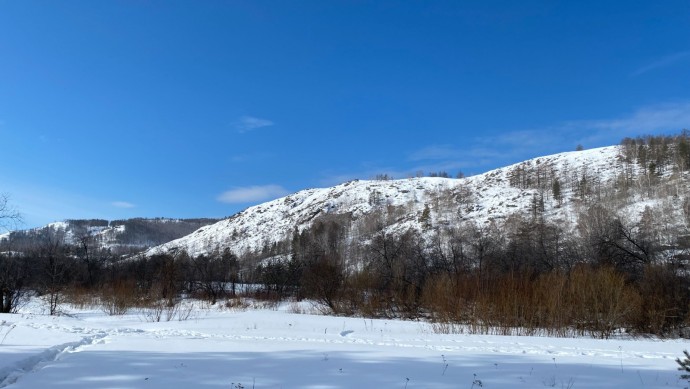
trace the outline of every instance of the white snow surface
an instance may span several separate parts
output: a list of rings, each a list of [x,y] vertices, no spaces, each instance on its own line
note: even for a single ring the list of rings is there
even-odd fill
[[[584,172],[605,184],[614,179],[622,164],[619,145],[606,147],[573,152],[567,152],[533,159],[478,175],[460,179],[424,177],[385,181],[355,180],[329,188],[307,189],[275,200],[251,207],[229,218],[208,226],[203,227],[189,235],[148,250],[147,255],[166,252],[176,248],[185,250],[194,256],[228,248],[236,254],[257,251],[276,242],[290,238],[295,230],[307,228],[316,217],[325,214],[351,214],[354,222],[376,209],[388,209],[392,207],[404,207],[403,215],[396,214],[387,229],[392,232],[400,232],[410,229],[423,230],[420,218],[425,207],[429,207],[433,226],[454,226],[461,222],[470,220],[481,225],[493,220],[501,221],[513,213],[527,213],[538,190],[534,189],[520,189],[510,185],[510,177],[518,168],[537,169],[552,171],[556,175],[579,176]],[[553,198],[545,198],[545,213],[573,224],[574,192],[563,182],[564,206],[558,206]]]
[[[195,309],[187,321],[146,322],[140,314],[108,317],[100,311],[62,307],[70,316],[53,317],[42,315],[38,305],[27,308],[23,314],[0,314],[0,387],[23,388],[162,388],[436,388],[684,388],[688,383],[680,379],[674,359],[690,346],[687,340],[627,339],[598,340],[562,338],[435,334],[425,322],[336,317],[293,313],[295,302],[272,309],[233,311],[215,306]]]

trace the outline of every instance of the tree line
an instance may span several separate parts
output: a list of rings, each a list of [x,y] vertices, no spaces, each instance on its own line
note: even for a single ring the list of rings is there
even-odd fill
[[[94,241],[94,246],[109,247],[117,254],[134,254],[146,248],[162,244],[189,234],[201,227],[215,223],[218,219],[201,218],[193,219],[138,218],[137,218],[114,220],[110,221],[101,219],[77,219],[65,221],[63,234],[65,243],[79,245],[79,240],[87,236]],[[43,229],[12,231],[8,238],[14,246],[30,246],[33,242],[42,240]],[[101,234],[94,234],[93,230],[102,230],[110,227],[109,233]]]
[[[57,314],[61,302],[79,295],[96,296],[110,314],[122,313],[135,306],[174,307],[183,297],[193,296],[217,303],[237,295],[239,284],[252,284],[251,296],[271,300],[312,299],[331,314],[430,320],[438,331],[562,336],[585,335],[606,338],[618,333],[686,336],[690,317],[690,281],[687,268],[690,255],[690,200],[687,144],[688,132],[673,136],[624,139],[615,179],[607,183],[586,169],[555,171],[542,166],[516,166],[510,176],[510,184],[533,191],[533,199],[527,209],[518,210],[509,217],[481,223],[459,217],[456,222],[437,224],[435,216],[445,207],[461,214],[473,206],[472,194],[461,186],[426,204],[419,215],[409,215],[409,208],[382,205],[374,212],[356,219],[347,213],[318,215],[308,228],[296,228],[289,239],[268,243],[256,252],[235,254],[227,250],[192,257],[180,249],[157,255],[122,258],[98,246],[86,235],[67,245],[63,231],[47,230],[31,242],[6,242],[0,252],[0,284],[3,312],[13,312],[30,290],[45,299],[51,314]],[[421,230],[390,231],[396,219],[417,217]],[[572,224],[551,216],[547,210],[562,207],[565,201],[571,202]],[[638,216],[619,211],[634,204],[652,199]]]
[[[157,305],[172,307],[178,304],[183,295],[207,299],[213,303],[220,299],[234,294],[235,286],[239,281],[239,262],[237,257],[228,251],[192,258],[182,251],[150,256],[136,256],[125,259],[108,249],[101,248],[90,235],[81,236],[75,243],[66,243],[64,229],[45,228],[37,232],[30,244],[14,245],[12,241],[4,241],[0,255],[0,313],[15,313],[32,294],[44,299],[49,315],[60,314],[61,304],[87,298],[91,301],[97,300],[110,313],[125,313],[129,308]]]

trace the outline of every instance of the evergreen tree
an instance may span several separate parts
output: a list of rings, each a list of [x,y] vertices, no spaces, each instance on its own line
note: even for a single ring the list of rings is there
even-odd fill
[[[559,181],[556,177],[553,182],[552,187],[553,198],[558,202],[558,206],[562,206],[562,197],[561,186]]]
[[[682,351],[686,357],[682,360],[679,358],[676,359],[676,362],[681,366],[677,369],[685,373],[681,375],[681,378],[690,381],[690,355],[687,350]]]
[[[426,205],[419,219],[419,221],[422,225],[422,226],[425,230],[430,228],[431,226],[431,220],[430,209],[428,205]]]

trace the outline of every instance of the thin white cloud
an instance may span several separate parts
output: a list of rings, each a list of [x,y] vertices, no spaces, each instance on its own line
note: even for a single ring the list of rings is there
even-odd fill
[[[487,150],[505,150],[507,145],[510,151],[533,150],[537,151],[567,147],[569,141],[573,146],[581,142],[585,147],[609,145],[618,143],[623,137],[643,135],[653,133],[678,131],[690,127],[690,102],[680,102],[654,105],[641,108],[629,114],[616,118],[571,121],[540,129],[507,132],[493,137],[478,138],[478,142]],[[491,145],[500,146],[495,148]]]
[[[279,185],[266,185],[262,186],[252,186],[235,188],[227,191],[221,194],[217,197],[217,200],[224,203],[249,203],[275,199],[286,195],[290,193],[286,189]]]
[[[690,102],[683,102],[685,103],[661,104],[643,108],[626,117],[621,118],[575,122],[569,123],[570,126],[578,126],[602,130],[623,130],[639,132],[662,130],[676,130],[690,126]]]
[[[427,145],[406,155],[407,167],[375,166],[364,165],[359,171],[343,172],[327,172],[320,181],[320,185],[329,186],[339,184],[352,179],[370,179],[378,174],[387,174],[394,178],[403,178],[413,176],[418,172],[424,173],[444,171],[453,176],[460,170],[469,175],[480,173],[492,168],[503,166],[530,158],[566,151],[574,151],[577,145],[581,144],[588,148],[618,144],[622,138],[648,134],[671,133],[690,127],[690,101],[642,107],[628,114],[612,118],[589,120],[578,120],[559,123],[552,126],[525,130],[503,132],[495,135],[470,139],[461,145],[445,144]]]
[[[686,60],[690,60],[690,51],[683,51],[668,55],[663,57],[657,60],[639,68],[632,72],[632,76],[638,76],[648,72],[654,70],[666,67],[671,66],[679,62]]]
[[[439,160],[453,158],[457,157],[463,151],[457,149],[450,145],[432,145],[423,148],[412,153],[407,159],[411,161],[434,160]]]
[[[415,162],[415,166],[411,167],[410,171],[414,173],[420,171],[424,173],[444,171],[452,175],[461,170],[467,173],[483,166],[492,165],[499,161],[510,161],[519,158],[536,150],[548,150],[550,145],[559,144],[559,147],[563,147],[563,140],[559,143],[555,137],[547,131],[543,133],[536,131],[513,131],[494,136],[476,138],[464,144],[464,148],[450,145],[433,145],[425,147],[410,154],[406,160]]]
[[[266,119],[249,116],[243,116],[235,123],[235,127],[239,133],[244,133],[256,130],[257,129],[265,127],[273,126],[274,122],[270,120]]]
[[[475,138],[461,147],[452,145],[429,145],[408,155],[408,161],[427,163],[415,169],[426,171],[437,171],[442,169],[450,172],[455,168],[468,169],[480,169],[484,167],[517,162],[524,159],[557,152],[574,150],[576,145],[581,144],[587,147],[595,147],[616,144],[623,138],[656,133],[671,133],[686,128],[690,128],[690,101],[643,107],[631,113],[616,118],[570,121],[543,128],[505,132],[492,136]]]
[[[122,208],[127,209],[136,207],[135,206],[135,205],[131,203],[123,201],[115,201],[111,203],[111,205],[118,208]]]
[[[522,148],[533,148],[540,147],[558,140],[558,137],[553,135],[551,129],[546,130],[542,129],[540,130],[528,130],[512,131],[501,134],[497,136],[484,138],[483,141],[486,144],[496,144],[508,146],[518,146]]]

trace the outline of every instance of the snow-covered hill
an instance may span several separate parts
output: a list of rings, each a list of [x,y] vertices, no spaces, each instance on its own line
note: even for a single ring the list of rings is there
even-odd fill
[[[326,215],[346,215],[354,225],[361,224],[373,214],[377,214],[385,229],[390,232],[399,232],[411,229],[420,230],[450,227],[469,221],[482,225],[493,221],[500,222],[515,213],[529,215],[537,207],[545,216],[563,223],[567,227],[573,227],[575,222],[574,212],[585,197],[600,188],[610,186],[626,168],[636,175],[638,168],[633,164],[625,164],[620,145],[580,151],[568,152],[537,158],[474,176],[460,179],[424,177],[397,180],[367,181],[359,180],[347,182],[330,188],[309,189],[246,209],[230,218],[201,228],[189,235],[148,250],[147,254],[151,255],[175,249],[183,249],[193,256],[229,249],[239,255],[249,252],[256,252],[275,243],[288,240],[295,232],[309,227],[315,220]]]
[[[42,227],[26,230],[15,231],[0,235],[0,244],[20,249],[38,242],[47,234],[51,234],[59,239],[66,245],[80,245],[85,238],[92,249],[106,249],[115,252],[136,252],[184,236],[200,227],[214,223],[218,219],[179,219],[157,218],[152,219],[140,218],[112,221],[93,219],[95,220],[69,220],[51,223]]]

